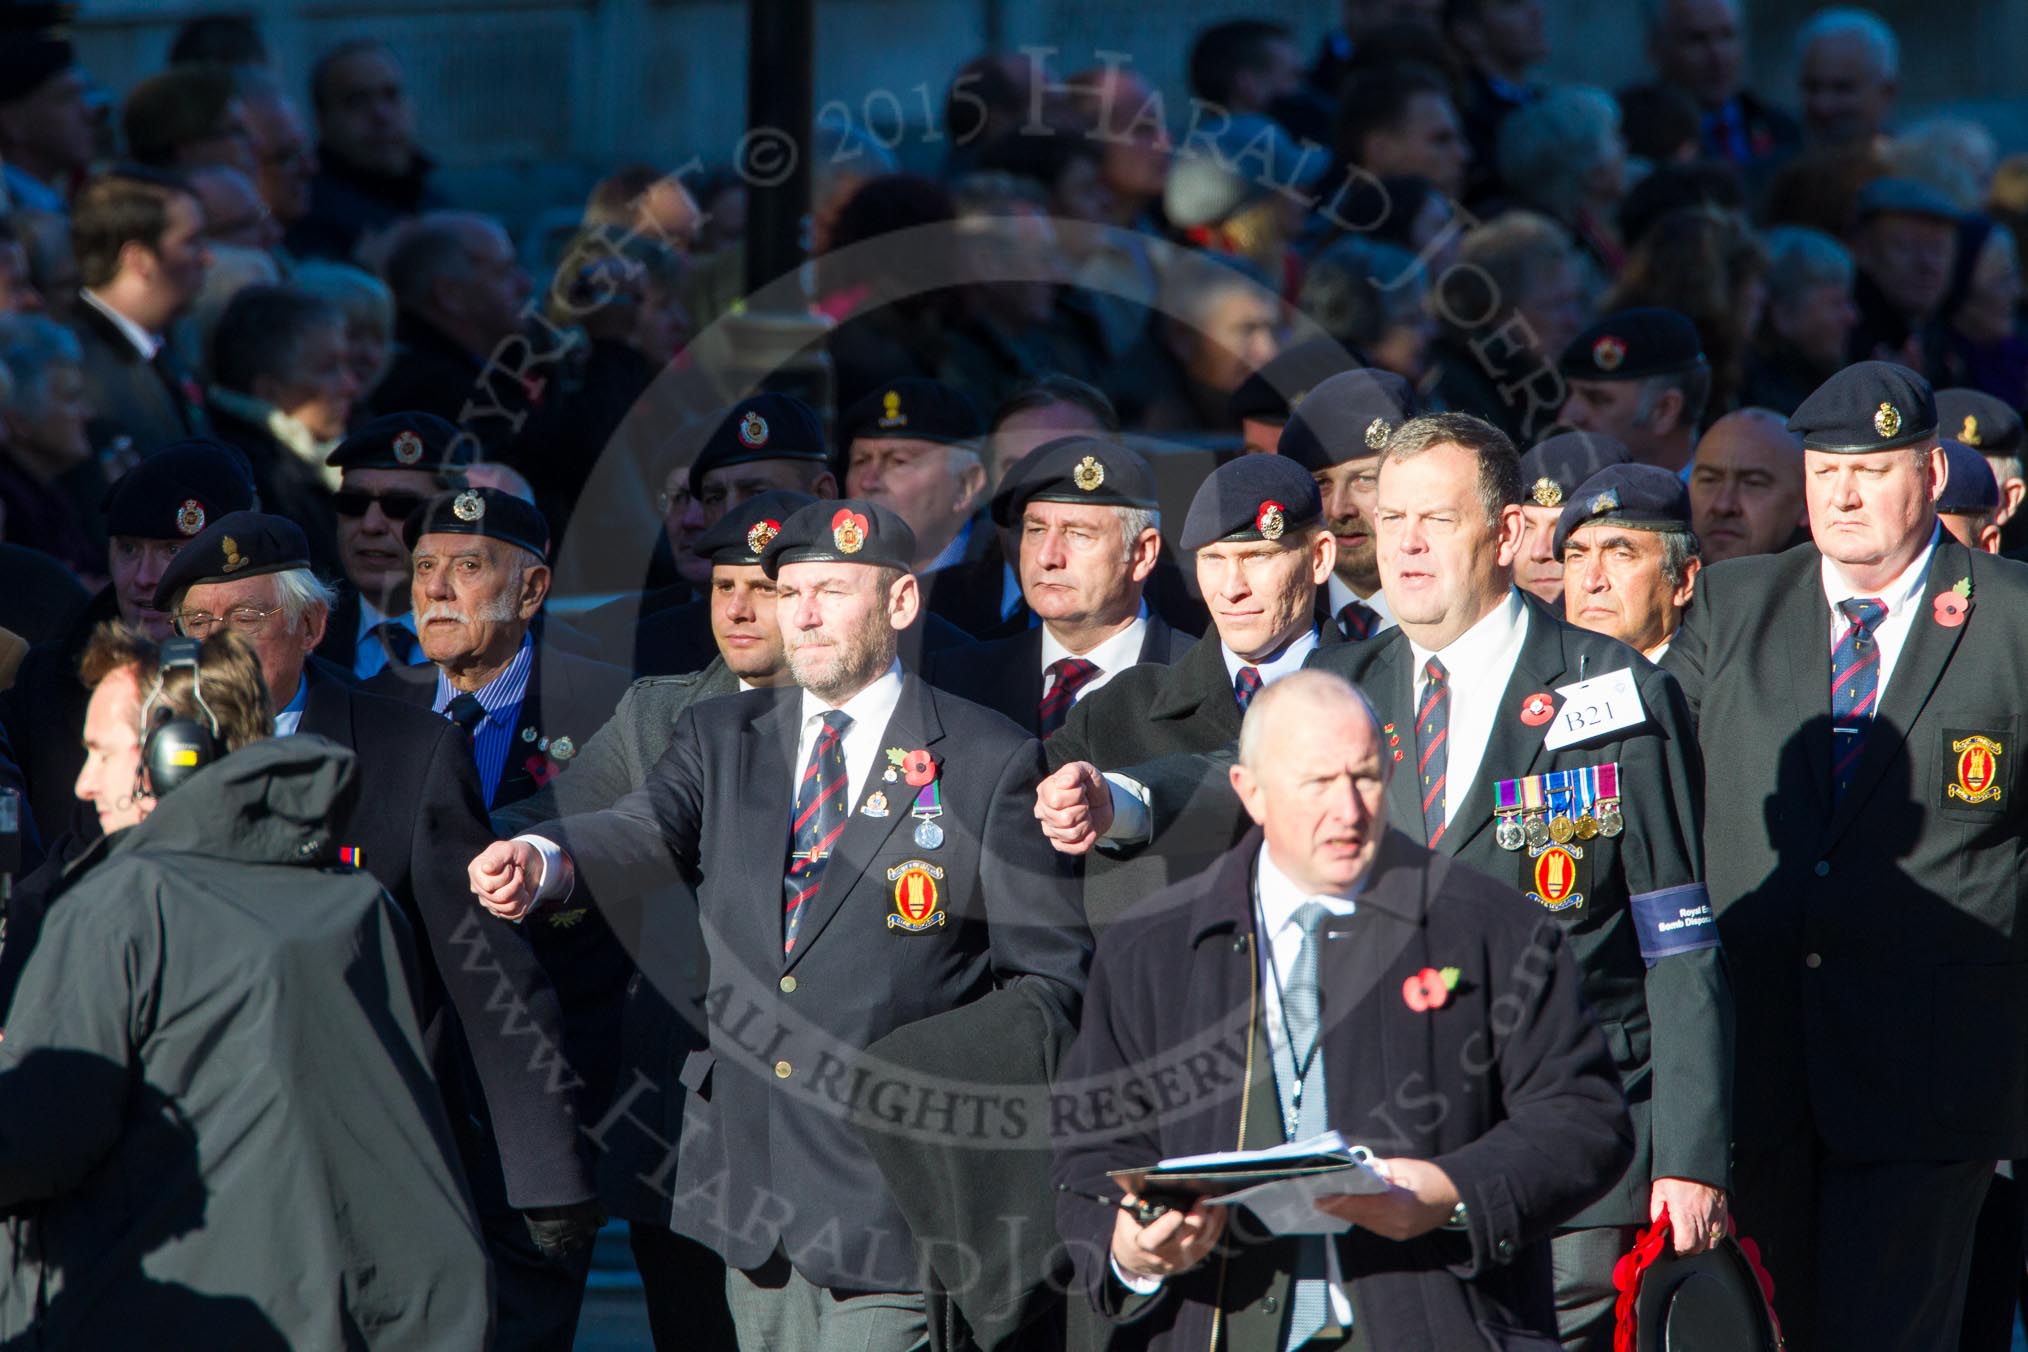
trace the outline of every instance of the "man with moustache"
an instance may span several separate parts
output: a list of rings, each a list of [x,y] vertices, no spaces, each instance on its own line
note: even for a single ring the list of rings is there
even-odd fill
[[[1525,527],[1522,546],[1514,564],[1516,585],[1554,609],[1563,606],[1565,568],[1554,543],[1558,520],[1584,481],[1607,466],[1625,464],[1632,459],[1624,446],[1610,437],[1575,431],[1559,431],[1547,437],[1520,458],[1524,494],[1521,505]]]
[[[1797,409],[1788,426],[1801,436],[1811,543],[1710,569],[1665,661],[1687,694],[1715,777],[1706,807],[1710,886],[1750,1041],[1743,1042],[1737,1080],[1740,1224],[1760,1241],[1786,1337],[1795,1348],[1956,1346],[1974,1225],[1997,1161],[2028,1155],[2028,956],[2019,885],[2028,838],[2015,759],[2021,718],[2018,674],[2028,662],[2028,586],[2015,566],[1968,549],[1938,530],[1934,504],[1948,486],[1932,392],[1918,373],[1890,362],[1860,362],[1831,378]]]
[[[1318,596],[1319,624],[1334,626],[1346,640],[1366,639],[1392,627],[1394,622],[1382,591],[1374,555],[1371,514],[1380,453],[1393,430],[1418,411],[1414,389],[1391,371],[1359,370],[1330,375],[1316,384],[1296,406],[1279,436],[1278,453],[1308,470],[1315,478],[1336,550],[1334,569]]]
[[[108,584],[59,638],[33,646],[22,660],[12,687],[0,695],[0,721],[19,761],[32,814],[47,837],[54,838],[74,824],[85,841],[98,835],[95,816],[77,813],[72,790],[85,755],[79,739],[90,692],[78,679],[78,663],[93,632],[102,621],[118,618],[156,641],[172,636],[169,616],[155,608],[157,587],[173,558],[214,519],[255,506],[253,482],[244,460],[227,445],[207,438],[167,445],[118,480],[106,500]]]
[[[839,1108],[844,1068],[872,1041],[906,1024],[971,1003],[999,985],[1033,985],[1049,1004],[1074,1020],[1090,951],[1067,861],[1057,860],[1025,823],[1042,763],[1038,746],[998,716],[902,674],[895,643],[921,604],[911,564],[919,548],[905,521],[877,503],[847,499],[810,504],[789,517],[763,552],[798,689],[754,691],[690,707],[644,786],[608,808],[540,825],[471,859],[470,884],[489,909],[517,917],[587,887],[624,892],[682,877],[695,883],[713,982],[725,985],[725,1012],[679,1075],[691,1095],[673,1176],[675,1229],[714,1247],[728,1263],[727,1293],[742,1346],[912,1348],[927,1339],[920,1262],[897,1203]],[[781,853],[781,884],[754,870],[773,850]],[[756,1027],[776,1030],[758,1052],[746,1041]]]
[[[1780,552],[1808,537],[1804,497],[1802,444],[1781,415],[1764,408],[1744,408],[1717,419],[1698,444],[1688,481],[1692,522],[1706,565],[1742,557]]]
[[[1621,465],[1605,468],[1584,481],[1562,511],[1552,542],[1564,569],[1563,614],[1570,624],[1617,639],[1659,664],[1692,601],[1701,564],[1697,538],[1690,528],[1687,492],[1678,477],[1656,466]]]
[[[1158,506],[1151,469],[1138,454],[1114,442],[1088,437],[1065,437],[1049,443],[1017,463],[992,504],[994,523],[1017,538],[1024,601],[1041,624],[1006,638],[932,654],[924,670],[929,683],[1000,712],[1045,741],[1063,726],[1076,702],[1093,694],[1128,666],[1172,663],[1194,642],[1149,611],[1142,594],[1161,553]]]
[[[371,419],[350,434],[328,455],[325,464],[341,471],[340,487],[331,502],[337,518],[337,546],[348,587],[333,611],[317,656],[345,668],[363,682],[390,666],[407,666],[424,660],[411,603],[409,551],[400,534],[405,520],[436,494],[466,486],[462,467],[469,461],[469,444],[454,425],[426,412],[398,412]]]
[[[622,1080],[611,1106],[586,1131],[601,1153],[598,1174],[602,1198],[613,1216],[626,1220],[657,1348],[729,1352],[735,1343],[724,1294],[725,1264],[708,1247],[672,1229],[671,1194],[655,1184],[658,1169],[681,1136],[684,1090],[674,1077],[686,1054],[704,1045],[693,1012],[703,993],[703,951],[693,890],[679,882],[634,896],[601,896],[597,904],[621,932],[640,935],[632,948],[639,969],[627,989],[619,1050]],[[725,695],[792,684],[776,615],[775,586],[761,565],[761,553],[793,513],[817,498],[775,489],[737,503],[698,538],[697,549],[710,562],[709,603],[718,656],[700,672],[646,677],[631,684],[608,721],[579,748],[568,775],[492,815],[495,830],[505,837],[569,812],[607,807],[641,786],[672,742],[679,717],[693,705]]]

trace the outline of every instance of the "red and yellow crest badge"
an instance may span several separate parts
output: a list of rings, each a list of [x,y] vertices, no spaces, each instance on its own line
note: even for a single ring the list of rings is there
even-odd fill
[[[773,519],[764,519],[752,525],[747,533],[746,540],[749,552],[756,555],[763,553],[769,544],[780,534],[781,524]]]
[[[889,929],[917,933],[945,925],[947,918],[946,912],[940,908],[940,884],[946,875],[941,867],[919,859],[909,859],[887,870],[886,877],[893,886],[893,909],[886,922]]]
[[[1528,865],[1532,884],[1527,893],[1529,899],[1551,910],[1561,910],[1580,905],[1584,899],[1580,890],[1579,861],[1582,857],[1581,848],[1559,844],[1552,846],[1533,858]]]
[[[1286,531],[1285,509],[1282,504],[1273,500],[1264,500],[1259,506],[1256,517],[1256,528],[1262,539],[1269,541],[1278,541]]]
[[[870,523],[864,514],[842,508],[834,514],[831,525],[835,547],[842,553],[851,554],[859,552],[865,544],[870,528]]]
[[[1970,804],[1999,802],[2002,797],[2000,759],[2004,752],[2003,744],[1981,733],[1951,741],[1951,749],[1956,758],[1954,765],[1954,782],[1946,786],[1947,797]]]
[[[1595,341],[1592,348],[1593,363],[1600,371],[1608,373],[1615,372],[1623,365],[1627,352],[1625,341],[1615,336],[1605,335]]]

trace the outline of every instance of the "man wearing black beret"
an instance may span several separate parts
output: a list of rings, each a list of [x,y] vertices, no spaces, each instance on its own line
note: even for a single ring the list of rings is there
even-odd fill
[[[1811,543],[1710,567],[1665,660],[1689,697],[1712,776],[1704,802],[1710,887],[1741,1013],[1736,1162],[1740,1221],[1779,1278],[1774,1303],[1794,1347],[1955,1346],[1973,1228],[1997,1161],[2028,1155],[2028,940],[2019,882],[2028,863],[2028,816],[2021,775],[2019,673],[2028,667],[2028,583],[2013,565],[1967,549],[1937,527],[1935,504],[1948,485],[1934,396],[1920,374],[1890,362],[1848,366],[1803,402],[1788,425],[1802,436]]]
[[[1568,623],[1615,638],[1659,663],[1693,598],[1700,562],[1698,540],[1691,528],[1688,495],[1681,478],[1655,466],[1623,464],[1605,467],[1582,482],[1562,509],[1552,543],[1563,568],[1563,610]]]
[[[236,512],[215,520],[178,555],[161,581],[156,605],[175,614],[179,631],[198,638],[228,623],[254,646],[274,697],[277,735],[312,734],[350,748],[357,756],[362,789],[347,841],[355,863],[373,874],[403,908],[429,952],[423,967],[422,1011],[440,1084],[452,1098],[452,1118],[497,1275],[500,1326],[512,1330],[539,1325],[548,1292],[581,1287],[584,1252],[597,1219],[591,1175],[576,1139],[580,1121],[571,1096],[556,1089],[580,1083],[580,1069],[561,1060],[569,1029],[555,987],[523,932],[477,917],[458,857],[492,838],[468,735],[425,710],[358,689],[342,671],[310,656],[328,621],[330,592],[310,571],[307,543],[293,521],[253,512]],[[470,1051],[470,1067],[459,1065],[453,1049],[461,1043]],[[477,1082],[483,1103],[456,1088]],[[503,1008],[526,1010],[526,1019],[504,1020]]]
[[[1276,456],[1242,456],[1221,466],[1199,488],[1186,518],[1179,543],[1195,554],[1196,575],[1215,628],[1172,665],[1131,668],[1073,707],[1064,727],[1045,744],[1053,772],[1037,791],[1036,811],[1048,836],[1067,843],[1105,837],[1114,842],[1089,865],[1085,904],[1095,928],[1102,928],[1141,897],[1180,877],[1227,846],[1229,838],[1190,840],[1182,833],[1152,834],[1138,784],[1107,774],[1154,758],[1224,746],[1236,738],[1244,711],[1257,691],[1300,666],[1318,644],[1341,642],[1336,626],[1316,624],[1316,596],[1331,575],[1336,546],[1323,520],[1321,498],[1312,475],[1291,458]]]
[[[1003,714],[1045,740],[1060,728],[1076,702],[1094,693],[1121,670],[1142,663],[1168,664],[1193,642],[1148,610],[1142,595],[1161,553],[1158,504],[1151,470],[1141,456],[1112,440],[1068,436],[1046,444],[1016,463],[992,503],[993,522],[1018,540],[1023,599],[1041,623],[1008,637],[934,654],[924,668],[927,681]]]
[[[964,392],[938,381],[912,377],[892,381],[864,397],[840,416],[839,438],[846,451],[845,493],[883,504],[909,524],[921,556],[910,563],[922,583],[926,607],[976,638],[993,635],[1019,604],[1018,586],[1008,595],[1001,541],[979,508],[985,499],[986,475],[979,448],[985,429],[982,416]]]
[[[1284,349],[1242,382],[1228,398],[1229,415],[1239,422],[1245,453],[1276,453],[1286,425],[1314,389],[1333,376],[1359,368],[1359,364],[1335,339],[1321,336]]]
[[[654,1183],[681,1132],[685,1092],[675,1076],[687,1053],[704,1045],[693,1011],[704,995],[695,978],[702,949],[695,891],[679,878],[649,891],[596,897],[598,910],[641,939],[634,947],[642,979],[630,983],[622,1018],[619,1063],[628,1084],[589,1132],[600,1152],[598,1174],[602,1199],[612,1214],[626,1221],[657,1345],[727,1352],[734,1346],[722,1261],[710,1248],[672,1230],[670,1197]],[[816,500],[807,494],[772,489],[731,506],[696,542],[711,564],[707,603],[717,653],[701,671],[644,677],[630,686],[605,724],[575,750],[568,775],[493,813],[494,828],[504,838],[571,811],[604,809],[641,786],[673,740],[678,719],[691,705],[720,696],[791,684],[778,623],[774,584],[761,565],[761,554],[793,513]]]
[[[1571,391],[1558,420],[1570,428],[1611,437],[1625,445],[1635,462],[1656,465],[1680,473],[1691,461],[1700,420],[1711,389],[1711,376],[1694,323],[1676,311],[1653,307],[1624,310],[1608,316],[1570,341],[1558,365]]]
[[[1996,554],[2000,552],[2000,529],[1997,520],[2001,500],[1999,487],[1987,458],[1968,445],[1946,437],[1939,444],[1946,460],[1947,480],[1935,506],[1941,527],[1969,550]]]
[[[1553,607],[1561,607],[1564,585],[1564,568],[1555,545],[1556,526],[1564,509],[1583,481],[1607,466],[1629,463],[1631,456],[1621,443],[1603,435],[1565,430],[1547,436],[1521,458],[1523,490],[1522,509],[1526,529],[1515,563],[1515,584]]]
[[[1373,536],[1373,498],[1381,454],[1394,430],[1418,411],[1417,395],[1407,381],[1392,372],[1365,369],[1326,376],[1296,406],[1280,439],[1278,452],[1308,470],[1316,480],[1328,526],[1337,546],[1334,572],[1319,596],[1319,623],[1334,625],[1342,637],[1354,641],[1374,636],[1394,624],[1379,582]]]
[[[464,470],[473,443],[456,426],[432,414],[410,411],[380,415],[352,431],[324,461],[341,472],[339,490],[332,499],[337,519],[337,548],[348,586],[334,610],[316,655],[368,680],[386,667],[423,661],[410,602],[409,552],[400,532],[405,521],[422,503],[445,490],[465,487]]]
[[[2017,532],[2007,530],[2028,494],[2028,477],[2024,477],[2023,451],[2028,439],[2020,413],[1996,397],[1979,390],[1950,387],[1935,391],[1940,436],[1960,441],[1986,457],[1998,483],[2000,500],[1995,521],[2007,537]]]
[[[78,662],[93,631],[105,620],[119,618],[157,641],[172,635],[168,616],[155,608],[155,591],[170,562],[211,520],[255,506],[253,482],[243,457],[223,443],[202,438],[168,445],[116,481],[105,500],[110,584],[97,595],[60,638],[35,645],[22,660],[13,687],[0,696],[0,720],[21,764],[33,816],[51,837],[75,822],[85,840],[97,838],[96,814],[77,814],[73,787],[85,757],[80,738],[90,693],[78,678]]]
[[[687,1057],[680,1079],[691,1091],[673,1177],[674,1228],[716,1248],[730,1266],[727,1290],[742,1346],[831,1347],[845,1338],[878,1349],[920,1346],[925,1338],[924,1263],[892,1192],[841,1108],[855,1095],[845,1071],[869,1044],[894,1030],[986,997],[996,984],[1026,988],[1059,1025],[1075,1021],[1091,947],[1075,897],[1075,872],[1036,836],[1029,815],[1043,762],[1038,744],[999,716],[902,673],[895,644],[921,603],[909,564],[921,552],[907,524],[884,505],[852,499],[812,503],[790,516],[763,552],[797,689],[752,691],[690,707],[644,785],[612,806],[539,825],[472,858],[471,888],[496,913],[518,917],[538,903],[570,899],[579,885],[625,893],[681,876],[695,881],[715,999],[729,1016],[710,1020],[709,1046]],[[737,1031],[747,1025],[776,1029],[758,1058]]]
[[[688,472],[690,491],[701,505],[707,527],[743,500],[771,490],[786,490],[828,499],[838,496],[838,485],[819,418],[807,404],[791,395],[763,392],[739,401],[724,412]]]

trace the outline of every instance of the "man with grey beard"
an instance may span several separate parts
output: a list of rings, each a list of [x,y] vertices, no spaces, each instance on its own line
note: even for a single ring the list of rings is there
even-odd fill
[[[979,1097],[959,1113],[944,1082],[886,1100],[892,1082],[855,1063],[876,1039],[1008,988],[1031,996],[1040,1014],[1075,1022],[1091,951],[1071,862],[1050,850],[1029,815],[1044,764],[1039,744],[1001,716],[930,687],[898,663],[897,638],[921,609],[914,534],[895,512],[861,499],[813,502],[788,516],[762,552],[796,689],[758,689],[690,706],[646,784],[606,809],[551,821],[482,851],[469,865],[472,889],[495,914],[516,919],[571,900],[579,887],[625,895],[679,875],[695,883],[710,972],[708,1047],[690,1053],[679,1078],[691,1092],[669,1187],[675,1229],[714,1248],[728,1263],[727,1292],[741,1347],[858,1347],[893,1352],[925,1345],[928,1245],[922,1249],[860,1132],[900,1131],[932,1149],[973,1132],[975,1107],[989,1133],[1025,1134]]]

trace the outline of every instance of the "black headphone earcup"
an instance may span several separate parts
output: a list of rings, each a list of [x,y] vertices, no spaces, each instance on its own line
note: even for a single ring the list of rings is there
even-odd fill
[[[190,719],[171,718],[161,722],[150,732],[143,749],[143,761],[148,774],[150,792],[159,799],[218,759],[218,747],[215,739],[206,727]]]

